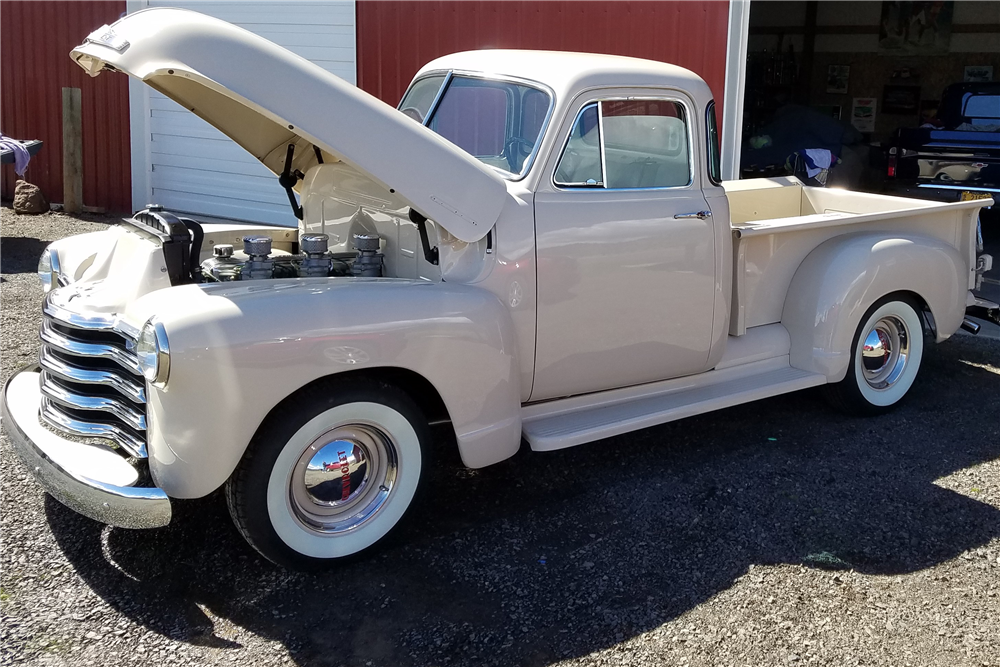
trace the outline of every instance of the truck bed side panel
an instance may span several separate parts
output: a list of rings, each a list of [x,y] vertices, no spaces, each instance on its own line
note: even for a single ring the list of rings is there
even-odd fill
[[[766,196],[768,187],[729,193],[733,210],[734,248],[734,291],[730,333],[741,336],[747,328],[781,322],[787,292],[801,263],[817,247],[835,237],[859,233],[875,233],[891,239],[900,235],[935,239],[954,249],[963,262],[961,282],[968,290],[974,286],[975,232],[978,210],[984,202],[941,203],[838,190],[792,186],[782,183],[784,192],[773,191],[773,197]],[[786,192],[799,189],[797,208]]]
[[[866,311],[882,297],[900,292],[916,294],[929,308],[934,318],[938,341],[945,339],[958,329],[964,316],[967,287],[964,278],[965,262],[956,249],[940,240],[927,236],[901,234],[891,235],[881,232],[862,232],[831,238],[812,251],[795,272],[783,308],[782,323],[788,330],[791,342],[789,362],[792,367],[825,375],[829,381],[836,382],[844,378],[849,368],[852,343],[857,329]]]

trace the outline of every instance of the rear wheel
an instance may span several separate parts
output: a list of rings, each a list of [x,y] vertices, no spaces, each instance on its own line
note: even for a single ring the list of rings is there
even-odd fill
[[[870,415],[886,412],[902,399],[912,385],[918,373],[923,354],[923,328],[918,308],[908,297],[890,296],[875,303],[863,317],[854,338],[851,353],[851,365],[843,381],[826,386],[827,396],[836,407],[848,413]]]
[[[354,379],[348,384],[325,384],[284,413],[264,424],[252,441],[243,460],[227,484],[226,495],[232,518],[248,542],[265,557],[280,565],[300,569],[317,568],[360,553],[383,541],[405,516],[419,490],[426,465],[425,451],[429,451],[429,432],[423,413],[408,395],[388,383]]]

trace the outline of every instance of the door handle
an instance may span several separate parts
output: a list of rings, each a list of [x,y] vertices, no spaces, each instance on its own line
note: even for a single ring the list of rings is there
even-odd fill
[[[679,214],[673,215],[674,219],[692,219],[696,218],[702,220],[712,217],[712,212],[708,210],[704,210],[691,213]]]

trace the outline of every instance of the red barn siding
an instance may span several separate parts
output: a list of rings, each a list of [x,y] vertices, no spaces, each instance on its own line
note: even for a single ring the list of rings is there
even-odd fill
[[[423,64],[439,56],[458,51],[494,47],[578,51],[634,56],[673,63],[695,71],[708,82],[721,109],[725,73],[729,2],[586,2],[490,0],[465,2],[408,0],[381,1],[357,0],[358,83],[361,88],[392,105],[397,104],[412,77]]]
[[[675,63],[699,73],[710,85],[721,108],[722,104],[729,2],[584,2],[493,0],[463,2],[398,0],[388,1],[357,0],[358,86],[395,106],[418,67],[437,56],[461,50],[492,47],[569,50],[630,55]],[[62,200],[61,87],[78,87],[82,90],[84,142],[84,203],[117,211],[131,210],[131,190],[128,86],[126,76],[103,75],[92,80],[67,55],[93,29],[116,20],[125,10],[125,0],[82,2],[66,1],[0,2],[0,22],[4,27],[4,38],[0,42],[0,79],[4,88],[0,104],[0,129],[12,137],[42,139],[46,146],[31,162],[27,178],[40,186],[52,201]],[[13,195],[14,175],[11,166],[2,168],[2,193],[7,198]]]
[[[127,10],[124,0],[89,2],[59,1],[20,2],[0,2],[0,22],[5,28],[0,45],[0,80],[4,89],[0,106],[0,128],[7,135],[22,139],[41,139],[46,143],[30,164],[26,178],[39,186],[50,200],[61,203],[63,196],[62,171],[62,87],[81,88],[83,132],[83,196],[85,205],[104,207],[112,211],[131,210],[131,189],[128,85],[126,76],[105,74],[93,80],[69,58],[69,52],[97,27],[114,22]],[[5,198],[13,196],[15,177],[12,166],[3,166],[2,171],[2,191]]]

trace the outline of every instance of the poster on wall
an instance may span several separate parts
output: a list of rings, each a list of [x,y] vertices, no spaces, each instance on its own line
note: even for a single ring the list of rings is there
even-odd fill
[[[991,66],[981,65],[983,66],[965,66],[964,71],[964,82],[973,82],[980,83],[991,82],[993,79],[993,67]]]
[[[875,131],[876,106],[877,102],[877,98],[853,98],[853,102],[851,118],[852,125],[860,132],[865,133],[870,133]]]
[[[842,94],[846,94],[848,90],[850,66],[846,65],[830,65],[828,68],[828,75],[826,89],[826,93]]]
[[[911,114],[916,115],[919,109],[920,93],[920,86],[898,85],[886,84],[883,89],[882,110],[883,113],[901,114]]]
[[[878,52],[882,55],[892,55],[896,56],[944,54],[948,52],[954,7],[954,0],[911,1],[883,0],[881,10]]]

